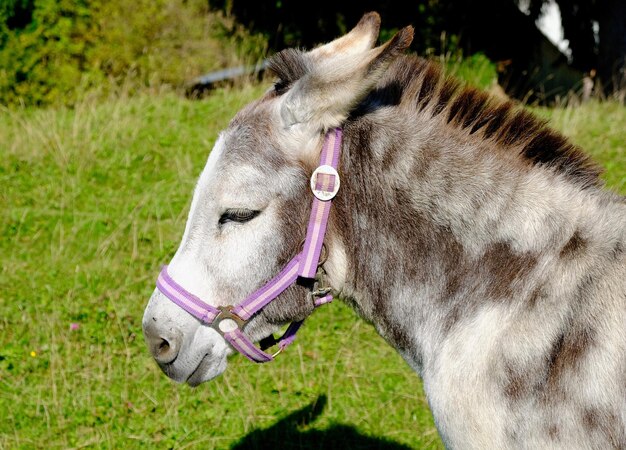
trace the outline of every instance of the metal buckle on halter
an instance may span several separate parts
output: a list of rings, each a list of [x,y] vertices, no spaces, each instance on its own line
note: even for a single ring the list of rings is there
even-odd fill
[[[217,308],[220,312],[215,318],[212,323],[212,327],[222,335],[233,330],[223,329],[220,325],[226,320],[232,320],[236,326],[239,330],[243,330],[243,325],[244,327],[246,321],[244,320],[231,310],[235,307],[232,305],[227,305],[225,306],[217,306]]]
[[[330,292],[332,288],[327,285],[326,278],[326,273],[323,267],[320,265],[317,270],[313,291],[309,294],[313,297],[322,297],[326,295]]]
[[[335,197],[340,187],[340,178],[336,169],[329,165],[321,165],[316,168],[311,177],[310,184],[311,189],[316,198],[322,201],[329,201]],[[318,178],[325,178],[330,181],[329,191],[322,188],[322,183],[318,182]]]

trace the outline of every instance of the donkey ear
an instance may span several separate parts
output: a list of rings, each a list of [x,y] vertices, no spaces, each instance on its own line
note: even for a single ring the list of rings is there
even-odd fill
[[[372,48],[378,38],[381,20],[379,14],[375,12],[370,12],[363,15],[355,27],[347,34],[342,37],[316,48],[308,53],[314,61],[350,54],[359,54]]]
[[[312,127],[317,131],[324,130],[338,126],[343,122],[353,108],[361,101],[380,79],[392,61],[409,47],[414,35],[413,27],[409,26],[402,29],[388,42],[378,47],[363,52],[342,54],[315,62],[310,71],[296,82],[282,98],[280,109],[280,114],[285,126],[289,127],[296,124],[305,124]]]

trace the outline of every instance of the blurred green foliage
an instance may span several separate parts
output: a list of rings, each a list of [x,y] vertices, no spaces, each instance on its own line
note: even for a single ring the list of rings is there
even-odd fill
[[[5,9],[0,17],[4,20],[0,27],[4,44],[0,52],[0,102],[5,103],[15,103],[21,100],[26,103],[47,103],[81,83],[82,72],[91,72],[87,54],[89,49],[94,45],[97,33],[93,12],[87,5],[87,0],[63,0],[59,1],[49,0],[37,1],[15,0],[22,17],[30,12],[30,22],[15,21],[16,15]]]
[[[488,90],[494,87],[497,83],[498,76],[496,64],[491,61],[482,53],[476,53],[470,56],[464,57],[461,51],[457,51],[439,56],[439,60],[446,73],[459,79],[479,89]]]
[[[34,0],[3,0],[0,4],[0,104],[42,106],[60,104],[71,106],[84,95],[105,96],[118,92],[131,93],[143,89],[184,88],[186,83],[195,77],[209,71],[242,64],[255,64],[268,54],[270,36],[248,32],[226,11],[210,10],[207,0]],[[455,36],[439,36],[441,48],[425,55],[445,54],[444,64],[453,73],[480,87],[489,87],[496,76],[495,69],[485,57],[462,58]],[[381,29],[381,41],[388,40],[397,29]],[[345,23],[329,40],[348,30],[354,23]]]
[[[59,103],[72,104],[85,92],[107,93],[114,89],[135,90],[141,88],[168,85],[179,87],[191,78],[207,71],[225,67],[235,63],[258,61],[266,51],[265,40],[258,36],[252,36],[234,22],[219,13],[209,12],[206,0],[135,0],[131,2],[123,0],[5,0],[0,6],[0,104],[46,105]]]

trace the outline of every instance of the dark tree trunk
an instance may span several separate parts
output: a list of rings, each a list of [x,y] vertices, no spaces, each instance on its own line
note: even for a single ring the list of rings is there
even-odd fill
[[[599,56],[598,73],[606,95],[621,94],[622,99],[626,90],[626,0],[604,0],[599,3],[598,19],[599,25]]]
[[[550,103],[559,98],[565,97],[571,92],[576,92],[581,89],[584,75],[583,71],[569,65],[567,58],[536,26],[534,16],[539,13],[535,11],[526,16],[513,1],[491,0],[481,0],[479,9],[474,2],[458,2],[467,6],[449,12],[450,21],[456,24],[461,36],[461,44],[467,55],[480,50],[499,65],[499,82],[509,96],[531,102]]]
[[[557,0],[561,15],[562,26],[565,39],[569,41],[569,47],[572,53],[572,65],[578,69],[587,73],[594,69],[597,69],[597,61],[596,42],[593,27],[593,18],[596,15],[594,2],[587,1]]]

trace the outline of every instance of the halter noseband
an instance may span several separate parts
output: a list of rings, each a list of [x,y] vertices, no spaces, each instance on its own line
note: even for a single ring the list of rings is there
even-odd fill
[[[342,139],[342,129],[336,128],[326,134],[321,153],[320,164],[311,177],[311,189],[314,195],[312,209],[303,250],[287,263],[280,273],[237,305],[213,307],[183,288],[170,277],[167,271],[167,265],[163,267],[157,280],[157,287],[166,297],[205,324],[211,326],[222,335],[231,346],[253,362],[262,363],[272,361],[275,356],[294,341],[296,333],[304,321],[292,322],[284,333],[278,340],[271,337],[261,340],[261,349],[257,348],[242,330],[251,317],[280,295],[286,289],[300,278],[312,280],[313,290],[310,294],[316,307],[332,301],[331,289],[325,285],[323,268],[320,259],[332,200],[337,193],[340,183],[337,171]],[[280,348],[273,356],[262,350],[276,344]]]

